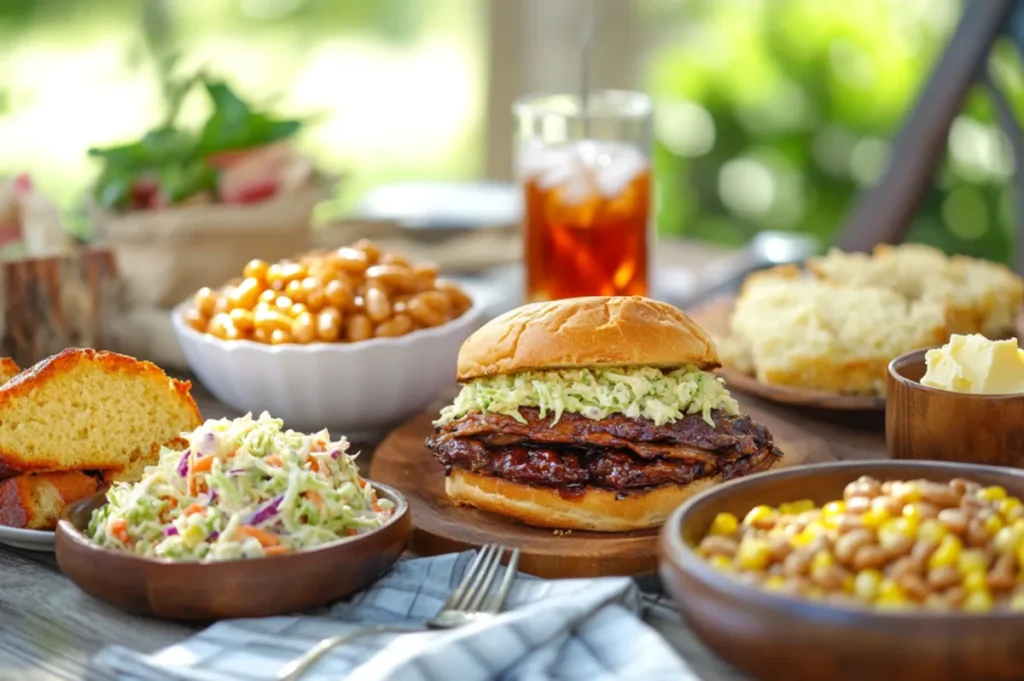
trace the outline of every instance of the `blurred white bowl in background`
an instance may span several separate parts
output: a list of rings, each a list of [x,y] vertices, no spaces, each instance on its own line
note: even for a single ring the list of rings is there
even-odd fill
[[[309,432],[329,427],[333,435],[345,435],[353,440],[377,436],[401,424],[433,401],[445,388],[456,384],[456,359],[462,343],[484,320],[480,304],[476,304],[460,317],[441,326],[417,331],[401,337],[373,339],[354,343],[327,343],[270,345],[247,340],[226,341],[190,328],[184,321],[181,314],[187,302],[172,310],[172,323],[181,348],[194,374],[217,399],[242,412],[267,412],[283,420],[288,428]]]

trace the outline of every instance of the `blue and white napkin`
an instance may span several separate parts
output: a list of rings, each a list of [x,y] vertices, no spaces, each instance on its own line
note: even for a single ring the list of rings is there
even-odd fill
[[[517,578],[502,616],[454,630],[361,637],[333,651],[303,677],[304,681],[540,681],[552,680],[621,681],[645,680],[733,681],[737,679],[696,642],[684,635],[683,649],[700,657],[700,672],[681,658],[664,636],[641,619],[645,599],[633,581],[627,578],[544,580],[522,575]],[[180,643],[147,656],[115,645],[103,649],[94,660],[97,670],[124,681],[271,681],[282,666],[325,638],[370,625],[390,623],[417,624],[429,619],[439,610],[468,568],[473,552],[404,561],[366,591],[322,611],[310,615],[223,621]]]

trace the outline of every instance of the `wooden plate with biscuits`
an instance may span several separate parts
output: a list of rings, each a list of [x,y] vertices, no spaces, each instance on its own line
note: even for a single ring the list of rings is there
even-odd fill
[[[885,411],[885,398],[859,395],[847,395],[791,386],[774,385],[760,382],[756,377],[737,368],[725,365],[716,370],[717,375],[724,379],[729,387],[780,404],[832,411],[869,413]],[[690,312],[691,316],[715,337],[719,338],[727,335],[735,298],[726,296]]]

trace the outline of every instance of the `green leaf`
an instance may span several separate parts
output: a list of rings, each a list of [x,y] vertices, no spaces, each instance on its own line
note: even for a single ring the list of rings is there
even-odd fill
[[[202,160],[198,160],[189,164],[169,166],[162,168],[158,175],[159,185],[164,195],[171,204],[179,203],[202,192],[214,189],[217,183],[217,172]]]
[[[208,154],[263,146],[293,136],[302,126],[302,121],[275,119],[264,113],[255,111],[245,102],[235,94],[233,90],[223,82],[205,81],[205,87],[214,108],[200,135],[199,148],[201,153]]]

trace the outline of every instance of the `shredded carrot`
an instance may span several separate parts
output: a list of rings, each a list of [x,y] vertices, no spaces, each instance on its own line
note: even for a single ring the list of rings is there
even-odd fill
[[[119,541],[126,544],[130,543],[130,538],[127,531],[127,522],[122,518],[111,520],[110,525],[110,530]]]
[[[282,461],[278,455],[272,455],[265,458],[265,461],[269,464],[275,466],[282,466]]]
[[[270,556],[283,555],[291,552],[291,550],[287,547],[282,545],[264,546],[264,552],[265,556]]]
[[[373,506],[372,507],[374,511],[378,513],[382,512],[382,510],[378,503],[374,502]]]
[[[177,508],[178,504],[178,500],[174,497],[168,497],[164,500],[167,501],[168,509],[172,509]]]
[[[184,515],[190,515],[202,512],[204,507],[197,503],[193,503],[184,509]]]
[[[326,443],[322,440],[319,439],[311,443],[310,452],[321,452],[325,451]]]
[[[321,472],[321,463],[316,458],[310,457],[309,460],[311,468],[313,471],[318,473]]]
[[[358,475],[357,478],[357,483],[359,487],[360,488],[364,488],[366,485],[366,481],[360,477]]]
[[[355,536],[359,532],[353,528],[350,528],[345,531],[346,536]]]
[[[234,449],[227,453],[227,458],[233,458],[235,457],[237,453],[237,449]]]
[[[315,506],[322,510],[324,507],[324,501],[321,496],[317,493],[313,491],[309,491],[304,494]]]
[[[207,472],[211,470],[215,456],[216,455],[209,455],[195,460],[191,467],[191,471],[197,472]]]
[[[264,547],[278,546],[280,543],[279,539],[273,534],[252,526],[247,525],[238,527],[237,532],[242,535],[254,538]]]

